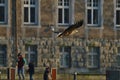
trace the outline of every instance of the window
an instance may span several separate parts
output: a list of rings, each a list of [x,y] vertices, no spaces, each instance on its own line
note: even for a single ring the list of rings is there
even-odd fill
[[[87,66],[88,64],[88,68],[98,68],[99,66],[99,62],[100,64],[99,60],[100,56],[99,55],[99,47],[90,47],[89,49],[90,51],[87,56],[88,58],[87,57],[88,61],[87,59],[88,63]]]
[[[118,50],[117,61],[117,66],[119,66],[120,68],[120,47],[118,47],[117,50]]]
[[[37,11],[38,11],[37,8],[37,0],[24,0],[24,24],[36,24],[37,22],[37,14],[38,16]]]
[[[6,23],[7,22],[7,18],[6,20],[7,16],[7,0],[0,0],[0,23]]]
[[[33,61],[36,67],[37,65],[37,46],[35,45],[26,45],[25,48],[26,51],[25,56],[27,62]]]
[[[6,47],[7,49],[6,45],[0,45],[0,66],[6,66]]]
[[[115,25],[116,28],[120,28],[120,0],[114,0],[116,1],[115,4],[115,22],[116,20]]]
[[[70,0],[58,0],[58,23],[61,25],[66,25],[67,23],[67,26],[70,22],[69,15],[70,17]]]
[[[102,0],[87,0],[87,14],[86,12],[87,16],[87,25],[90,26],[100,26],[101,24],[101,6]]]
[[[61,47],[60,50],[60,67],[62,68],[66,68],[70,67],[70,61],[71,63],[70,59],[71,60],[70,58],[70,54],[71,48],[69,47]]]

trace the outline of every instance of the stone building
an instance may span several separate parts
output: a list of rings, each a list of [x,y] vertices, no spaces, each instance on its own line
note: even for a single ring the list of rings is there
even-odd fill
[[[13,66],[16,58],[17,52],[21,51],[25,56],[28,62],[31,60],[33,60],[37,69],[41,69],[48,65],[52,67],[57,67],[58,72],[62,72],[71,73],[76,71],[80,73],[88,73],[92,72],[99,73],[104,73],[106,69],[113,67],[114,68],[118,68],[120,65],[120,31],[119,33],[120,25],[120,4],[119,0],[0,0],[0,66],[4,67],[8,67]],[[84,24],[78,29],[78,33],[77,33],[73,35],[61,38],[56,38],[57,32],[61,32],[68,27],[73,24],[82,19],[84,20]]]

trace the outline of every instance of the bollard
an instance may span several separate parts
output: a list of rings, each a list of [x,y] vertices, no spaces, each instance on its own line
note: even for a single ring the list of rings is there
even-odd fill
[[[7,80],[15,80],[15,69],[13,68],[8,68],[7,71]]]
[[[0,73],[0,80],[2,80],[1,77],[1,70]]]
[[[57,72],[56,73],[56,68],[52,68],[52,80],[56,80]]]
[[[77,80],[77,72],[75,72],[74,75],[74,80]]]
[[[7,80],[10,80],[10,68],[7,68]]]

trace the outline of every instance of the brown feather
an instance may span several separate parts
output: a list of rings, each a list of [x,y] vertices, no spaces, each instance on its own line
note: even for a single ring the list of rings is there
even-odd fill
[[[61,37],[68,36],[75,30],[83,25],[83,20],[80,20],[80,21],[70,26],[61,33],[60,34],[59,33],[57,37]]]

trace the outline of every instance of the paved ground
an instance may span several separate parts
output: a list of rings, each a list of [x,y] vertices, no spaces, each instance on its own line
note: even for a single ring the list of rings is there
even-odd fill
[[[89,75],[91,74],[85,75],[79,75],[81,74],[77,75],[77,80],[106,80],[106,76],[104,75]],[[73,75],[71,74],[57,74],[57,80],[74,80],[73,77]],[[34,76],[34,80],[43,80],[42,76],[44,75],[40,73],[36,73]],[[7,80],[7,74],[1,74],[0,79],[1,80]],[[29,75],[27,74],[25,74],[26,79],[24,80],[29,80]],[[16,79],[14,80],[18,80],[18,76],[16,74],[15,77]]]

